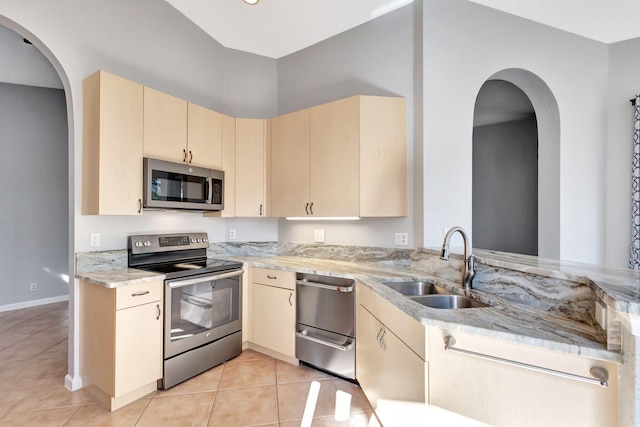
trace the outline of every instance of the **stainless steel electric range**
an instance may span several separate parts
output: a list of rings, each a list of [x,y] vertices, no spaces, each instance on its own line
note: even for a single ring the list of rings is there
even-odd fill
[[[140,235],[130,236],[128,242],[128,267],[165,274],[164,295],[164,374],[157,387],[163,389],[169,388],[240,354],[242,350],[242,334],[241,330],[242,314],[242,283],[243,265],[239,262],[207,258],[208,237],[206,233],[182,233],[178,234]]]

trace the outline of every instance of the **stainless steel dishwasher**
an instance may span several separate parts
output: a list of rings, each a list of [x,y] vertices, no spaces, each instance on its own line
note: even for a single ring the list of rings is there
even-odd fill
[[[351,380],[355,380],[355,349],[356,345],[355,322],[355,288],[354,281],[350,279],[298,273],[296,279],[297,310],[296,341],[296,358],[303,362]]]

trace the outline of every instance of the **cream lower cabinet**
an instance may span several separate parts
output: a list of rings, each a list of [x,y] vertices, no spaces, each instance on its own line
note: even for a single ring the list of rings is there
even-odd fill
[[[430,328],[429,361],[429,399],[431,404],[495,426],[561,426],[565,427],[618,426],[617,364],[581,357],[470,335]],[[590,370],[594,365],[608,370],[608,387],[583,382],[509,365],[467,354],[444,350],[444,338],[451,335],[456,342],[451,347],[465,351],[531,365],[584,377],[591,377]]]
[[[81,280],[80,292],[81,308],[80,331],[82,339],[81,354],[81,374],[86,389],[106,407],[113,411],[157,389],[157,380],[162,377],[162,339],[163,281],[157,281],[116,288],[108,288]]]
[[[295,279],[295,272],[257,268],[252,268],[251,320],[252,324],[251,333],[251,342],[258,346],[258,350],[263,350],[273,356],[289,361],[295,358],[295,332],[296,310]]]
[[[427,369],[428,365],[420,354],[425,355],[425,330],[423,326],[403,313],[359,284],[356,291],[357,304],[356,321],[357,338],[356,359],[356,377],[383,426],[405,426],[422,416],[426,399]],[[416,352],[409,345],[415,345]]]

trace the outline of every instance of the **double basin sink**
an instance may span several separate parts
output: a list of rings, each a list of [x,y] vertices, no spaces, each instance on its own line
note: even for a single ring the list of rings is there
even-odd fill
[[[489,305],[466,296],[454,294],[445,288],[425,281],[399,281],[397,282],[383,282],[384,285],[394,290],[420,304],[428,307],[440,309],[453,309],[474,308],[489,307]]]

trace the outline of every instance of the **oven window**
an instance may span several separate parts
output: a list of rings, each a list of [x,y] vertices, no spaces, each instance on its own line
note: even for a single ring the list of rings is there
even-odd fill
[[[193,285],[171,288],[171,301],[170,342],[174,342],[198,335],[239,319],[239,301],[238,280],[224,280],[204,281]]]
[[[152,170],[152,181],[151,196],[151,200],[199,203],[207,203],[209,188],[209,178],[162,171]]]

